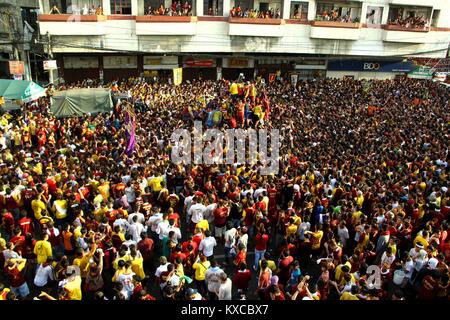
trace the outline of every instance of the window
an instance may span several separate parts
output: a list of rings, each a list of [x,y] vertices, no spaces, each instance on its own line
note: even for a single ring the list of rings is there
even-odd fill
[[[92,14],[99,13],[97,9],[102,6],[102,0],[50,0],[50,8],[55,6],[59,9],[60,13],[75,14]]]
[[[361,7],[361,3],[354,3],[350,2],[346,3],[322,2],[324,3],[317,3],[316,20],[323,21],[348,22],[360,22]]]
[[[131,14],[131,0],[110,0],[111,8],[111,14]]]
[[[290,18],[293,19],[301,19],[299,20],[307,21],[308,17],[308,2],[304,2],[292,1],[291,3],[290,14]]]
[[[383,13],[383,7],[369,6],[368,5],[366,19],[366,23],[369,25],[381,25],[381,21]]]
[[[204,2],[204,15],[213,16],[223,16],[223,1],[225,0],[203,0]],[[224,1],[228,1],[230,0],[226,0]]]
[[[437,27],[438,25],[439,18],[440,14],[440,10],[434,10],[432,15],[431,26],[433,27]]]
[[[147,15],[153,13],[155,9],[156,11],[162,4],[164,7],[165,1],[163,0],[145,0],[144,3],[144,13]]]
[[[388,23],[393,25],[397,25],[404,28],[415,29],[425,28],[428,27],[430,22],[432,9],[431,7],[399,7],[393,6],[389,8]]]

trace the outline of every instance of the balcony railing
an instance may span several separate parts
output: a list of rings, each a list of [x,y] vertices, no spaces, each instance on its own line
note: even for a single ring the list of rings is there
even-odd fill
[[[396,31],[415,32],[429,32],[431,28],[427,27],[416,28],[414,27],[406,27],[395,24],[387,24],[384,28],[385,30]]]
[[[94,22],[105,21],[107,20],[107,16],[101,15],[86,15],[64,14],[40,14],[38,18],[40,20],[38,21],[47,22]]]
[[[327,21],[317,20],[311,22],[311,25],[317,27],[322,27],[341,28],[345,28],[358,29],[362,27],[361,23],[355,22],[345,22],[331,21]]]
[[[284,24],[284,20],[282,19],[262,18],[246,18],[234,17],[230,17],[228,21],[230,22],[228,23],[245,24],[252,24],[273,25],[279,25]]]
[[[195,16],[163,16],[165,15],[157,16],[146,15],[144,16],[136,16],[136,22],[139,23],[186,23],[197,22],[197,17]]]

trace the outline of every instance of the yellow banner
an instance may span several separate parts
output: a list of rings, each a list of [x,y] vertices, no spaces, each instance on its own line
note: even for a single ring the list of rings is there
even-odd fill
[[[173,72],[174,85],[180,85],[182,82],[182,72],[183,68],[175,68],[174,67]]]

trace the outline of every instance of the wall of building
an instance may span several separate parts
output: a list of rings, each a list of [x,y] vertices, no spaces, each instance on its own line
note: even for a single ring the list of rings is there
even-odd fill
[[[104,22],[40,22],[40,31],[43,36],[48,32],[52,35],[53,47],[54,52],[94,52],[99,50],[106,51],[110,50],[139,51],[154,53],[192,52],[274,53],[374,56],[423,55],[434,57],[445,57],[450,39],[450,32],[440,31],[431,31],[425,34],[408,32],[400,32],[399,39],[404,43],[385,41],[386,30],[375,28],[365,28],[357,29],[358,35],[358,40],[325,39],[311,38],[311,26],[302,24],[287,24],[269,27],[277,27],[278,32],[266,37],[268,30],[265,25],[254,25],[246,31],[253,31],[254,36],[229,36],[230,23],[223,21],[199,21],[195,23],[195,35],[175,35],[171,36],[149,35],[136,35],[136,20],[108,20]],[[339,28],[326,28],[330,38],[338,37],[341,32]],[[86,33],[88,29],[91,35],[74,35],[80,32]],[[82,24],[83,28],[75,27],[77,23]],[[178,24],[177,28],[183,28],[182,24]],[[247,25],[242,25],[243,32]]]
[[[328,78],[336,78],[341,79],[347,76],[352,76],[356,79],[377,79],[381,80],[390,79],[394,79],[396,75],[398,75],[402,73],[384,72],[368,72],[346,71],[327,71],[326,76]]]

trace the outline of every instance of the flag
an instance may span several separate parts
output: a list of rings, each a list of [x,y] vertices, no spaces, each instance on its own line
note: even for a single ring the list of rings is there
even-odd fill
[[[125,152],[129,157],[133,152],[135,147],[135,115],[130,104],[127,103],[124,109],[125,117],[125,121],[124,125],[126,132],[127,142],[127,146]]]
[[[173,71],[174,85],[180,85],[182,82],[182,68],[174,68]]]
[[[269,75],[269,83],[271,83],[275,81],[276,77],[276,75],[272,73],[270,74]]]

